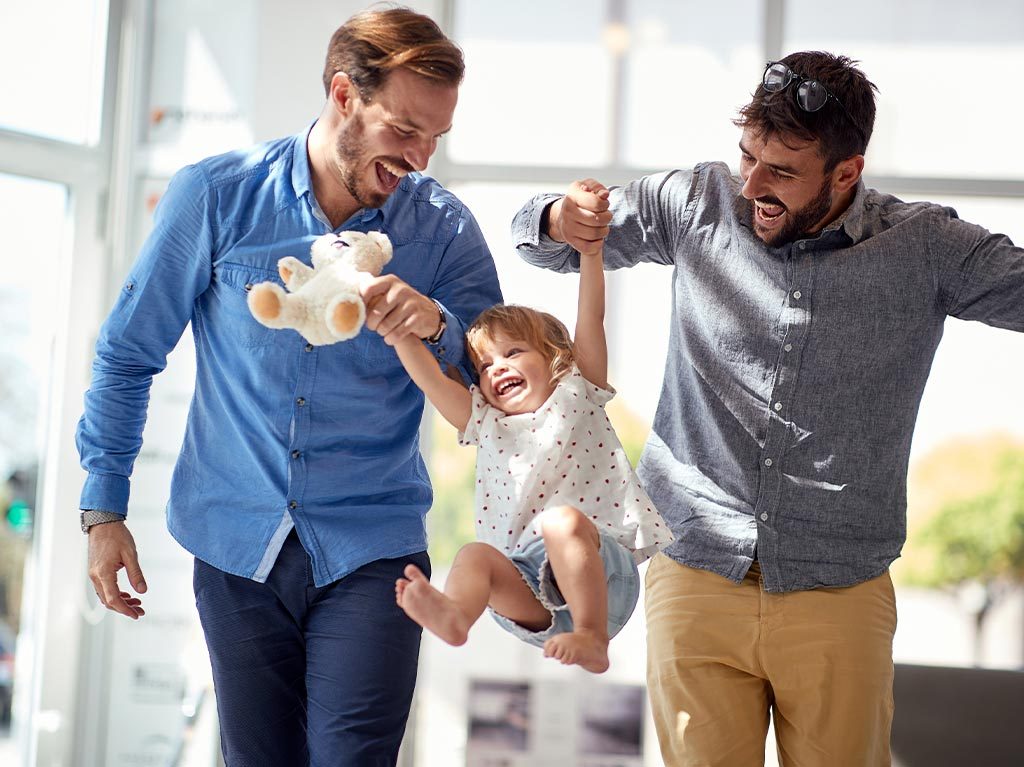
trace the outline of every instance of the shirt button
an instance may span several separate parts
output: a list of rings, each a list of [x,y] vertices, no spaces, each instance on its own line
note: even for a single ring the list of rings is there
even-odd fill
[[[795,290],[792,295],[795,299],[799,299],[803,296],[800,290]]]
[[[307,343],[304,348],[306,352],[311,352],[314,348],[312,344],[308,343]]]
[[[783,406],[781,402],[776,402],[774,405],[774,409],[776,412],[781,411],[781,410]]]
[[[788,352],[792,351],[792,344],[788,343],[784,345],[784,351]]]
[[[299,407],[303,407],[306,403],[306,402],[305,398],[301,397],[300,397],[296,399],[296,403]]]
[[[300,451],[296,449],[291,451],[291,456],[293,459],[297,459],[301,456],[301,452]]]
[[[770,458],[766,458],[764,461],[764,465],[767,467],[771,467],[773,464],[773,460]]]
[[[761,513],[760,516],[760,518],[762,521],[766,521],[768,517],[769,516],[765,513]]]
[[[297,508],[298,504],[296,500],[290,500],[288,504],[289,509],[293,509]]]
[[[248,292],[249,291],[251,291],[253,287],[252,283],[246,283],[244,286],[244,290]]]

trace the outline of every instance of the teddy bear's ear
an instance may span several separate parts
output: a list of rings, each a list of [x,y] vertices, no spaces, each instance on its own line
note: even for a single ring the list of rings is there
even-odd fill
[[[382,264],[386,264],[392,258],[392,246],[388,237],[384,233],[375,231],[367,232],[367,237],[380,248],[384,258]]]

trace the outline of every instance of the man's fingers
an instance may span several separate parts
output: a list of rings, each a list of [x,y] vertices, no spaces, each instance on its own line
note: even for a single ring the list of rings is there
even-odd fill
[[[145,593],[147,590],[147,585],[144,578],[142,570],[138,562],[136,553],[133,550],[125,559],[125,567],[129,582],[137,593]]]
[[[574,182],[570,187],[567,197],[583,209],[599,212],[607,210],[609,206],[607,189],[602,184],[592,179]]]
[[[118,588],[116,573],[117,572],[93,578],[99,600],[106,608],[124,615],[135,620],[139,617],[139,610],[129,606],[125,599],[125,593]]]
[[[125,567],[132,588],[141,593],[146,591],[146,584],[138,560],[133,538],[123,522],[111,522],[91,527],[89,535],[89,576],[99,600],[106,608],[134,619],[144,614],[141,608],[141,601],[121,590],[118,584],[118,571]]]
[[[415,336],[415,323],[416,317],[413,315],[406,318],[405,321],[398,324],[387,333],[382,333],[384,342],[389,346],[393,346],[406,336],[411,334]]]

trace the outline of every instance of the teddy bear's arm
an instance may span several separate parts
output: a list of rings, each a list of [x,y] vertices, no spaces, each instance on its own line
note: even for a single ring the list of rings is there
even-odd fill
[[[445,376],[435,358],[414,335],[410,334],[395,343],[395,348],[402,363],[411,378],[445,419],[461,432],[465,430],[472,412],[472,395],[463,385]]]
[[[278,272],[281,278],[289,292],[295,292],[313,277],[314,270],[297,259],[288,255],[278,261]]]

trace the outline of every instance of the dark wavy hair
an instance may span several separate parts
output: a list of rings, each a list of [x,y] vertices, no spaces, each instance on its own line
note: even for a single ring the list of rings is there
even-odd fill
[[[802,77],[819,81],[842,103],[842,107],[830,100],[817,112],[805,112],[797,103],[795,95],[796,81],[780,92],[768,93],[759,85],[750,102],[740,110],[734,123],[741,128],[749,128],[766,138],[778,136],[784,140],[787,136],[806,141],[817,141],[820,155],[825,159],[825,172],[830,172],[841,161],[865,152],[873,131],[876,110],[875,97],[877,89],[855,65],[859,63],[847,57],[820,51],[792,53],[780,61]]]

